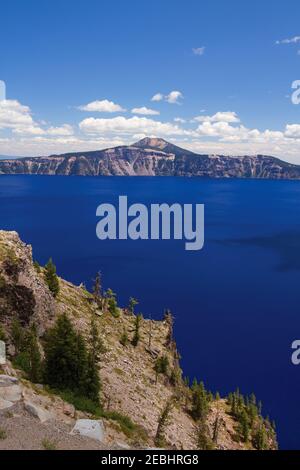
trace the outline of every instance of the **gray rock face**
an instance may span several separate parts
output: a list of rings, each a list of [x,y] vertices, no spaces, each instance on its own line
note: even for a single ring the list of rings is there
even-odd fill
[[[0,410],[4,410],[12,407],[14,404],[13,402],[0,398]]]
[[[105,438],[105,431],[103,423],[101,420],[80,419],[79,421],[78,419],[71,433],[73,435],[79,435],[87,437],[96,440],[100,442],[103,442]]]
[[[51,413],[35,404],[31,402],[25,400],[24,405],[24,406],[27,412],[28,412],[33,416],[39,419],[41,423],[43,423],[52,419],[52,417]]]
[[[287,163],[277,158],[270,156],[257,155],[232,157],[220,155],[199,155],[171,144],[162,139],[152,138],[146,138],[130,146],[123,146],[99,151],[63,154],[46,157],[28,158],[0,161],[0,174],[27,174],[50,175],[113,176],[191,176],[218,178],[260,178],[283,179],[300,179],[300,166]]]
[[[48,322],[54,316],[55,310],[55,302],[48,287],[46,285],[42,276],[38,274],[33,265],[32,258],[32,250],[30,246],[23,243],[16,232],[6,232],[0,230],[0,244],[1,248],[0,271],[0,311],[6,309],[5,322],[9,325],[13,319],[18,319],[23,327],[35,323],[38,327],[38,335],[42,334],[47,327]]]
[[[4,375],[0,375],[0,399],[5,401],[3,402],[10,402],[14,403],[20,401],[22,398],[22,390],[17,378],[16,380],[16,378]]]

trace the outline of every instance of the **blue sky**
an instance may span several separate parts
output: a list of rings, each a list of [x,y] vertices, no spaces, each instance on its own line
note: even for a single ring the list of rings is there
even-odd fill
[[[275,1],[253,1],[220,0],[205,2],[200,0],[104,1],[89,0],[72,2],[68,0],[36,1],[12,0],[1,5],[0,54],[0,79],[6,82],[7,90],[6,101],[0,101],[0,154],[35,155],[89,149],[96,149],[118,144],[133,142],[144,135],[157,135],[199,152],[234,154],[255,153],[270,153],[300,164],[300,107],[291,102],[291,83],[300,79],[300,3],[295,0]],[[151,101],[155,94],[160,94],[161,101]]]

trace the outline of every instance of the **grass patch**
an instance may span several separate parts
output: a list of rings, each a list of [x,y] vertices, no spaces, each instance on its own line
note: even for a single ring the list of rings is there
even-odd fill
[[[7,437],[7,432],[2,428],[0,428],[0,440],[5,440]]]
[[[147,442],[148,438],[146,430],[132,421],[128,416],[116,411],[104,411],[101,405],[85,397],[77,395],[73,392],[68,390],[63,391],[46,388],[48,393],[58,395],[65,401],[73,405],[76,410],[82,411],[91,414],[96,419],[103,418],[117,422],[125,436],[136,442]]]
[[[45,438],[45,439],[42,440],[42,445],[44,449],[44,450],[53,451],[57,449],[56,444],[55,442]]]

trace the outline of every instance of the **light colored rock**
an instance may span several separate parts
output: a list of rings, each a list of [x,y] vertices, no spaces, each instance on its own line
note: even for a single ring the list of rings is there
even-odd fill
[[[78,419],[72,431],[71,432],[72,435],[79,435],[87,437],[98,441],[103,442],[105,438],[105,430],[103,422],[100,420]]]
[[[25,401],[24,404],[25,409],[33,416],[39,419],[41,423],[43,423],[51,419],[52,419],[52,417],[51,413],[44,409],[31,402],[27,401]]]
[[[76,411],[74,406],[70,404],[66,403],[64,403],[63,406],[63,413],[67,416],[74,417]]]
[[[14,404],[13,402],[0,398],[0,410],[4,410],[12,407]]]
[[[4,341],[0,340],[0,365],[5,365],[6,363],[6,346]]]
[[[18,385],[19,381],[15,377],[11,377],[6,375],[0,375],[0,399],[1,399],[12,402],[17,402],[21,400],[22,398],[22,389],[20,385]]]
[[[131,449],[129,445],[125,443],[120,441],[117,441],[113,443],[113,450],[129,450]]]

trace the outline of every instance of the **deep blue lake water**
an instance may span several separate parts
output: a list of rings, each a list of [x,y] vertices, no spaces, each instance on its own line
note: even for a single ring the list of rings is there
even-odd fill
[[[33,245],[34,257],[42,264],[52,255],[61,276],[76,283],[85,282],[88,286],[98,270],[102,270],[104,285],[116,291],[121,305],[126,303],[131,295],[141,300],[138,309],[146,316],[161,318],[164,308],[170,308],[175,315],[177,344],[183,357],[182,364],[186,376],[202,378],[209,388],[224,394],[238,387],[246,394],[253,391],[263,402],[265,413],[277,422],[280,448],[300,449],[300,368],[291,364],[291,342],[300,337],[300,182],[241,180],[216,180],[173,178],[74,177],[0,176],[0,229],[18,231],[23,240]],[[200,252],[185,252],[183,241],[99,241],[96,237],[96,207],[103,202],[117,203],[119,195],[127,195],[130,203],[205,203],[205,247]]]

